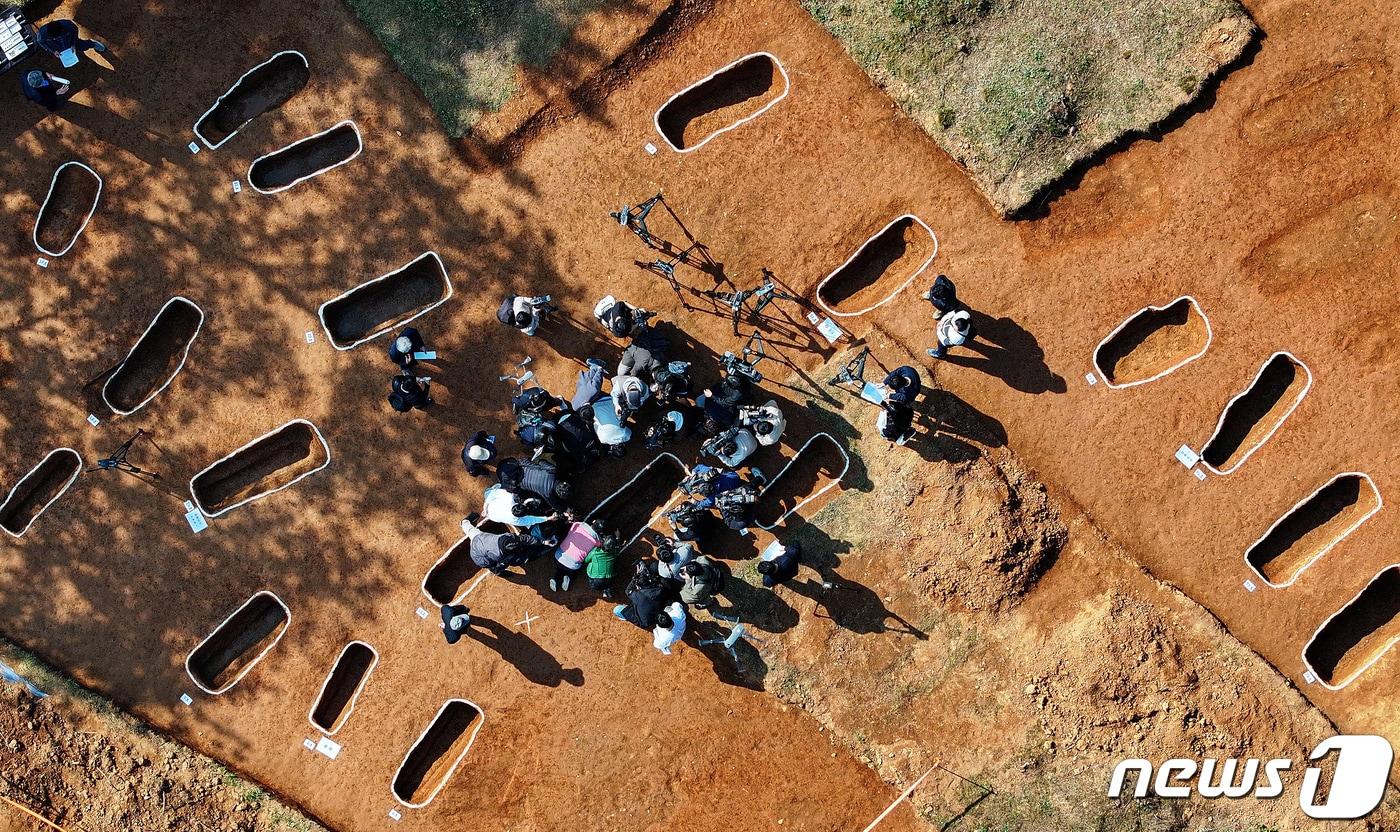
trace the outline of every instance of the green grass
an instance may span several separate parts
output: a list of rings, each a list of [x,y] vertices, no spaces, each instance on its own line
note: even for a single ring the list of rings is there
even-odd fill
[[[849,53],[944,149],[964,164],[989,198],[1003,213],[1015,213],[1083,157],[1089,156],[1129,131],[1146,129],[1164,119],[1196,93],[1217,68],[1215,61],[1242,51],[1252,34],[1252,24],[1236,0],[802,0],[804,7],[842,42]],[[1222,44],[1212,28],[1222,23],[1231,36]]]
[[[378,38],[403,71],[420,87],[450,136],[465,136],[481,117],[498,110],[518,91],[517,66],[544,67],[564,45],[571,33],[586,14],[606,4],[610,0],[348,0],[351,7]]]

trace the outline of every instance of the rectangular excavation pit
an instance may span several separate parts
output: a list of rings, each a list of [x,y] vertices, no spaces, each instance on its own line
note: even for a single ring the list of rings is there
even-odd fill
[[[39,252],[52,257],[61,257],[69,251],[81,235],[96,210],[103,187],[102,178],[90,167],[80,162],[70,161],[61,165],[55,170],[49,190],[37,216],[33,232],[33,241]]]
[[[318,315],[329,340],[337,350],[348,350],[418,318],[452,298],[453,288],[444,264],[436,251],[428,251],[399,268],[361,284],[322,304],[318,310]]]
[[[346,644],[326,678],[308,714],[308,718],[313,727],[327,735],[333,735],[346,723],[353,712],[356,701],[366,685],[379,660],[378,652],[366,642],[355,640]]]
[[[1311,371],[1291,354],[1284,350],[1273,354],[1261,367],[1250,386],[1230,400],[1220,415],[1215,431],[1202,447],[1201,458],[1206,467],[1220,475],[1232,473],[1269,439],[1303,400],[1312,383]]]
[[[627,542],[622,549],[630,547],[651,524],[674,502],[676,489],[689,473],[685,465],[673,454],[663,452],[649,462],[615,492],[604,499],[583,519],[596,527],[603,526]]]
[[[201,512],[212,519],[237,507],[281,490],[326,467],[330,461],[330,449],[316,426],[305,419],[295,419],[261,436],[222,458],[194,476],[190,481],[190,494]]]
[[[357,157],[364,147],[355,122],[347,120],[256,159],[251,163],[247,175],[249,185],[262,194],[272,194],[288,189],[301,182],[348,163]]]
[[[654,121],[655,129],[673,150],[683,153],[697,150],[716,137],[756,118],[781,101],[789,92],[790,80],[778,59],[770,53],[760,52],[743,56],[675,94],[655,112]]]
[[[193,132],[208,149],[216,149],[235,135],[245,126],[260,115],[278,109],[305,88],[310,78],[309,63],[303,54],[294,50],[283,50],[244,73],[200,118],[194,125]]]
[[[204,316],[201,309],[187,298],[176,296],[166,302],[123,360],[102,387],[102,400],[115,414],[128,415],[143,407],[168,386],[183,367],[194,339],[202,327]]]
[[[867,240],[839,267],[821,280],[816,289],[816,301],[828,314],[838,317],[849,317],[864,314],[891,301],[927,269],[937,255],[939,241],[928,225],[914,215],[906,214],[896,218]]]
[[[274,593],[264,590],[256,593],[231,614],[187,656],[185,664],[188,675],[201,690],[212,695],[220,695],[232,688],[278,643],[288,628],[291,618],[289,609]]]
[[[481,573],[481,568],[470,558],[470,539],[464,536],[451,546],[434,564],[425,575],[421,587],[422,594],[437,607],[454,603],[470,581]],[[498,525],[488,521],[483,524],[483,530]]]
[[[1094,368],[1110,388],[1119,389],[1147,383],[1162,378],[1205,354],[1213,337],[1209,322],[1195,299],[1190,296],[1182,296],[1163,306],[1148,306],[1128,318],[1097,345],[1093,358]]]
[[[1303,657],[1306,666],[1324,686],[1331,690],[1339,690],[1357,678],[1380,659],[1400,638],[1400,564],[1394,564],[1380,571],[1350,602],[1324,621],[1305,647]]]
[[[757,503],[757,520],[760,528],[771,530],[785,522],[787,518],[839,485],[849,467],[849,457],[845,449],[830,434],[823,432],[811,436],[797,452],[763,487]]]
[[[0,507],[0,529],[15,538],[22,536],[39,516],[70,487],[82,471],[82,458],[76,450],[64,447],[51,451],[12,487]]]
[[[1311,565],[1383,507],[1381,496],[1369,475],[1357,472],[1347,472],[1335,476],[1280,517],[1246,552],[1246,562],[1266,584],[1276,588],[1288,587]]]
[[[484,715],[479,707],[466,699],[449,699],[442,705],[434,719],[413,744],[396,772],[392,782],[392,794],[398,802],[409,808],[421,808],[429,804],[446,784],[470,749],[484,721]]]

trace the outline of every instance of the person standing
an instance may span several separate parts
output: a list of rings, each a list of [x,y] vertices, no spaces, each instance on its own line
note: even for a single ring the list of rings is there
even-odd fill
[[[777,587],[796,577],[801,559],[801,548],[799,544],[784,544],[775,540],[761,555],[761,560],[757,567],[762,579],[763,586],[767,588]]]
[[[462,460],[469,474],[474,477],[483,476],[489,474],[488,466],[497,456],[495,436],[483,431],[479,431],[468,440],[462,451]]]
[[[937,342],[935,347],[927,350],[927,354],[931,357],[940,359],[946,356],[948,348],[964,345],[976,337],[976,331],[971,319],[971,313],[964,308],[946,313],[939,321],[935,332]]]
[[[388,355],[390,359],[406,372],[418,362],[414,354],[424,350],[425,343],[419,331],[414,327],[405,327],[391,343],[388,349]]]
[[[680,590],[680,600],[687,605],[699,609],[708,609],[713,605],[715,596],[722,590],[725,576],[722,567],[707,556],[701,555],[681,568],[682,586]]]
[[[108,47],[99,41],[81,38],[76,22],[68,19],[58,19],[40,26],[36,31],[36,41],[40,47],[57,57],[65,68],[71,68],[78,64],[83,53],[90,49],[100,53],[107,53]]]
[[[72,89],[71,82],[47,72],[38,69],[29,71],[21,77],[22,88],[26,98],[44,107],[51,112],[56,111]]]
[[[931,304],[935,311],[935,317],[941,319],[944,315],[962,308],[961,304],[957,297],[955,284],[944,274],[939,274],[930,288],[922,296]]]
[[[681,640],[685,632],[687,620],[684,604],[674,601],[656,615],[656,624],[653,630],[653,646],[665,655],[671,655],[671,647]]]
[[[395,376],[391,381],[391,391],[387,398],[391,406],[395,411],[403,413],[416,409],[425,409],[434,403],[429,392],[431,381],[431,377],[416,377],[409,373],[404,373]]]
[[[464,605],[445,605],[441,606],[442,628],[448,644],[456,644],[471,625],[471,618],[468,607]]]

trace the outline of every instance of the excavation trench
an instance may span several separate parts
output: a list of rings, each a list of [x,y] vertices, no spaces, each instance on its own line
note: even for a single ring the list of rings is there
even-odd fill
[[[243,504],[282,489],[329,464],[329,448],[314,426],[305,420],[294,420],[255,440],[195,475],[190,484],[192,496],[202,512],[210,516],[216,516]]]
[[[771,54],[759,53],[742,58],[676,94],[659,109],[655,116],[656,129],[672,148],[678,151],[695,150],[715,137],[756,117],[779,101],[788,92],[788,80],[781,66]]]
[[[1094,366],[1110,386],[1127,387],[1155,380],[1169,374],[1204,354],[1211,339],[1209,323],[1193,298],[1182,296],[1164,307],[1147,307],[1128,319],[1097,347],[1094,356]]]
[[[247,176],[250,185],[261,193],[274,193],[347,163],[359,155],[363,147],[360,136],[353,122],[346,121],[315,135],[308,137],[255,160],[250,166]]]
[[[65,492],[81,472],[82,464],[81,456],[73,449],[61,448],[50,452],[42,461],[23,476],[11,489],[0,507],[0,529],[15,537],[21,536],[40,515]]]
[[[309,720],[314,727],[328,735],[336,733],[345,723],[353,711],[355,703],[378,662],[378,654],[370,645],[361,641],[352,641],[345,646],[324,682],[318,695],[309,713]]]
[[[464,536],[451,546],[434,564],[425,575],[421,586],[423,594],[435,605],[440,606],[451,604],[459,597],[469,582],[478,576],[481,568],[470,558],[470,539]],[[504,525],[487,520],[481,523],[482,531],[497,534],[509,531]]]
[[[816,295],[820,305],[830,313],[839,316],[861,315],[890,301],[927,269],[936,255],[938,246],[937,239],[927,225],[913,215],[904,215],[894,220],[865,242],[839,267],[818,284]]]
[[[631,545],[651,523],[654,518],[672,501],[677,487],[687,475],[686,467],[673,454],[663,453],[649,462],[623,486],[604,500],[584,518],[598,530],[606,529]]]
[[[801,510],[816,507],[810,505],[838,486],[848,467],[849,460],[844,450],[834,438],[825,433],[819,433],[807,440],[799,450],[764,486],[759,496],[756,515],[758,523],[764,529],[774,528]]]
[[[431,802],[446,784],[469,750],[483,722],[483,714],[476,705],[464,699],[451,699],[444,704],[432,722],[409,750],[394,777],[391,787],[395,798],[409,808],[419,808]]]
[[[1335,477],[1284,514],[1246,553],[1246,561],[1270,586],[1281,587],[1291,585],[1304,570],[1362,524],[1382,506],[1381,497],[1372,480],[1363,473],[1345,473]]]
[[[1322,683],[1333,690],[1344,687],[1377,661],[1400,637],[1400,565],[1393,565],[1381,571],[1356,597],[1324,623],[1309,642],[1304,651],[1304,661]]]
[[[1223,410],[1214,433],[1203,446],[1201,456],[1203,461],[1218,473],[1227,474],[1236,469],[1276,431],[1302,400],[1311,384],[1311,375],[1305,366],[1290,354],[1280,351],[1266,361],[1249,387],[1230,401]]]
[[[245,73],[195,124],[194,131],[209,149],[217,148],[257,117],[281,107],[307,86],[310,76],[308,60],[298,51],[282,51]]]
[[[48,193],[37,217],[34,232],[34,243],[39,250],[51,256],[62,256],[75,244],[96,209],[102,189],[102,181],[92,169],[80,162],[67,162],[57,168]]]
[[[414,319],[441,304],[451,297],[452,289],[444,264],[435,252],[427,252],[400,268],[364,283],[320,306],[319,316],[329,339],[337,349],[349,349]]]
[[[290,614],[286,606],[272,592],[262,591],[255,594],[223,622],[190,653],[186,661],[187,671],[194,682],[207,693],[222,694],[233,687],[277,644],[289,625]]]
[[[173,380],[185,363],[190,346],[202,326],[203,314],[197,305],[183,297],[175,297],[165,304],[119,366],[104,384],[102,391],[104,401],[114,412],[125,415],[134,412],[149,402]]]

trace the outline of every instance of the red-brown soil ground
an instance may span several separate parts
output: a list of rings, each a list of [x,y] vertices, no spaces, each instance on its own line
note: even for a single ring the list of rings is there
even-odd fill
[[[567,393],[584,356],[617,357],[587,321],[597,295],[612,290],[680,323],[698,363],[737,346],[724,316],[682,311],[668,287],[629,264],[648,253],[606,213],[665,188],[668,204],[736,283],[755,283],[761,266],[804,296],[886,219],[909,211],[927,220],[941,239],[937,262],[978,312],[982,341],[935,368],[955,421],[976,423],[984,444],[1009,445],[1156,575],[1182,588],[1297,682],[1302,646],[1318,624],[1392,558],[1381,544],[1395,529],[1384,511],[1282,592],[1244,592],[1244,549],[1310,484],[1338,470],[1368,470],[1384,495],[1396,462],[1388,369],[1398,331],[1382,288],[1394,282],[1393,13],[1384,3],[1348,2],[1345,14],[1322,15],[1295,1],[1250,4],[1266,40],[1186,121],[1159,140],[1137,142],[1083,175],[1031,222],[1001,222],[961,172],[891,105],[800,7],[777,0],[726,1],[593,102],[540,124],[507,168],[480,167],[441,135],[423,101],[343,7],[329,0],[293,10],[274,3],[134,9],[124,4],[82,4],[77,21],[116,46],[117,72],[85,68],[78,97],[56,116],[17,106],[0,119],[0,211],[32,218],[58,159],[85,158],[109,187],[82,244],[56,267],[36,268],[26,222],[7,224],[0,245],[16,262],[15,279],[0,283],[0,423],[7,483],[48,448],[69,443],[94,460],[144,425],[164,448],[137,451],[173,491],[212,459],[293,417],[311,418],[332,444],[332,467],[191,534],[178,495],[115,474],[89,475],[0,557],[1,610],[9,633],[181,740],[232,764],[337,828],[378,828],[393,805],[388,783],[402,755],[445,699],[462,695],[484,707],[486,723],[462,769],[429,809],[408,813],[399,828],[624,829],[860,829],[898,793],[805,715],[752,688],[780,681],[733,674],[726,656],[685,648],[668,658],[582,592],[559,604],[537,591],[545,579],[485,581],[468,599],[483,628],[453,648],[415,614],[422,575],[459,535],[457,521],[480,497],[456,460],[464,437],[481,427],[506,435],[503,374],[527,353],[545,386]],[[442,358],[429,366],[440,407],[405,417],[389,412],[383,341],[336,353],[314,317],[319,303],[428,249],[442,252],[458,294],[419,323]],[[790,95],[761,117],[690,154],[646,153],[656,106],[710,68],[761,49],[777,53],[794,81]],[[1179,443],[1205,441],[1223,404],[1276,348],[1295,351],[1317,378],[1304,406],[1234,476],[1197,482],[1170,457]],[[138,338],[147,313],[176,292],[200,302],[209,318],[182,377],[135,419],[87,426],[84,385]],[[1085,384],[1094,344],[1135,309],[1189,292],[1200,300],[1217,333],[1210,354],[1163,380],[1122,392]],[[181,706],[184,655],[240,601],[268,587],[294,611],[283,642],[229,694]],[[309,90],[251,125],[219,151],[189,155],[190,125],[252,62],[285,47],[305,51],[313,66]],[[360,160],[273,198],[229,189],[250,159],[343,118],[355,118],[367,142]],[[754,460],[768,469],[821,425],[821,349],[797,312],[780,304],[770,353],[794,366],[768,371],[791,422],[782,453]],[[346,745],[335,762],[303,750],[307,709],[341,646],[359,637],[385,657],[338,740]],[[1340,694],[1302,687],[1342,728],[1396,735],[1394,654]],[[531,341],[501,329],[492,313],[505,290],[553,292],[567,318]],[[919,585],[933,598],[1008,612],[1036,575],[1001,575],[990,589],[949,573]],[[927,343],[931,323],[912,289],[851,326],[859,334],[878,324],[911,348]],[[1108,594],[1086,640],[1112,640],[1121,607],[1155,644],[1162,614]],[[1187,731],[1194,752],[1225,754],[1268,728],[1244,713],[1226,741]],[[1032,595],[1015,612],[1059,628],[1078,607]],[[947,468],[929,468],[900,483],[855,477],[864,488],[949,488]],[[1067,600],[1100,578],[1092,558],[1062,573]],[[961,445],[921,437],[904,457],[947,460]],[[622,482],[646,454],[600,465],[598,487]],[[950,748],[1005,741],[1002,727],[943,737]],[[850,575],[878,598],[894,576],[878,570]],[[1099,699],[1078,692],[1065,698],[1065,726]],[[1046,666],[1034,685],[1072,686],[1078,676]],[[1126,696],[1151,678],[1109,676],[1104,683]],[[880,829],[918,828],[913,812],[901,807]],[[1303,745],[1330,728],[1306,709]],[[687,284],[709,289],[710,275],[682,268]],[[1224,694],[1195,680],[1185,699]],[[685,243],[658,212],[653,229]],[[725,553],[753,555],[759,542],[744,540]],[[915,767],[879,770],[902,783]]]

